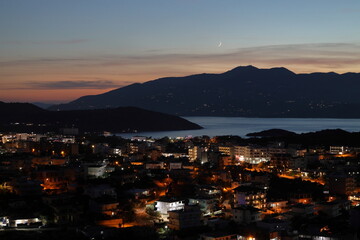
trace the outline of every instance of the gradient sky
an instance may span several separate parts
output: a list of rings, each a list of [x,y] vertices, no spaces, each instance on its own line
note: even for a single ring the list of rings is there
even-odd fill
[[[66,102],[84,95],[97,94],[136,82],[142,82],[166,76],[181,76],[198,73],[220,73],[240,65],[252,65],[263,68],[284,66],[295,72],[360,72],[360,0],[272,0],[81,0],[0,0],[0,101],[19,101]]]

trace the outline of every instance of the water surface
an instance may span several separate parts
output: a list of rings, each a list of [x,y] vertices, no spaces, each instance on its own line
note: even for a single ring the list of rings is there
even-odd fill
[[[248,133],[261,131],[276,128],[278,128],[299,133],[310,132],[328,129],[335,129],[339,128],[351,132],[360,132],[360,119],[350,119],[316,118],[254,118],[232,117],[184,117],[185,119],[198,124],[204,128],[199,130],[172,131],[154,132],[127,133],[116,135],[131,139],[132,136],[144,136],[156,138],[161,138],[167,136],[173,138],[177,137],[196,136],[208,135],[209,137],[224,135],[237,135],[243,137]]]

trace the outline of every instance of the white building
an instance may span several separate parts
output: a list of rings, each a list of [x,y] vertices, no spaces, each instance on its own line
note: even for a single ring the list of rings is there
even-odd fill
[[[262,162],[265,162],[270,161],[271,156],[275,154],[283,154],[287,153],[287,150],[283,148],[269,147],[248,146],[235,146],[234,149],[235,159],[241,162],[242,161],[252,164],[258,164]]]
[[[172,198],[162,198],[157,201],[156,202],[155,209],[159,212],[164,215],[168,215],[168,211],[180,210],[184,208],[185,204],[185,200],[181,200]]]
[[[208,161],[207,153],[208,149],[204,147],[194,146],[193,147],[188,149],[189,160],[192,161],[194,161],[198,159],[202,161],[203,163]]]
[[[349,148],[345,146],[330,146],[330,150],[329,150],[331,154],[343,154],[349,152]]]
[[[106,165],[85,165],[85,174],[90,177],[99,178],[104,177],[106,172]]]

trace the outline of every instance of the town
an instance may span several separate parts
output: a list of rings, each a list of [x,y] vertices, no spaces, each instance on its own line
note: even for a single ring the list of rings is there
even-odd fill
[[[130,239],[154,239],[253,240],[264,239],[275,240],[316,239],[321,240],[358,239],[360,226],[360,143],[343,145],[327,143],[320,144],[289,141],[275,137],[253,137],[223,136],[213,137],[203,136],[154,139],[140,136],[126,139],[108,134],[75,135],[71,131],[67,134],[1,133],[0,154],[0,239]]]

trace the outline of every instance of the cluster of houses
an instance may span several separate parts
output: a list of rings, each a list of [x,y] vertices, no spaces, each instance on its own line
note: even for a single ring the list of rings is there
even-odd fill
[[[23,133],[19,134],[2,134],[0,148],[0,192],[2,197],[0,209],[0,227],[5,231],[10,229],[51,228],[55,230],[65,226],[79,229],[78,233],[89,239],[106,239],[105,234],[113,236],[125,229],[146,227],[161,239],[201,239],[205,240],[246,239],[321,239],[325,240],[340,239],[357,239],[360,227],[360,148],[352,146],[307,146],[279,141],[252,141],[231,136],[225,137],[166,138],[158,139],[139,137],[124,139],[113,136],[106,137],[94,136],[43,135]]]

